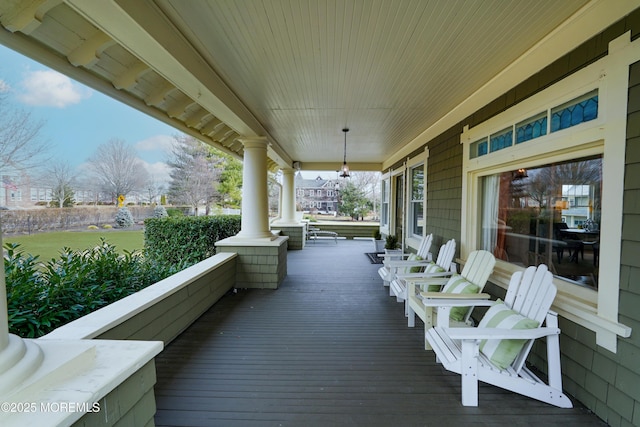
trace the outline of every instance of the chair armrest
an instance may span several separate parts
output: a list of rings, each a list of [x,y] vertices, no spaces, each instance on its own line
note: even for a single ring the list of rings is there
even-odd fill
[[[386,262],[386,265],[391,268],[411,267],[414,266],[424,266],[430,264],[430,261],[424,260],[390,260]]]
[[[525,340],[541,338],[542,337],[561,334],[559,328],[542,327],[531,329],[511,329],[489,328],[441,328],[442,332],[446,334],[450,339],[465,340],[502,339],[525,339]]]
[[[407,281],[418,282],[428,281],[430,279],[440,279],[447,278],[454,273],[447,271],[442,272],[430,273],[412,273],[400,274],[396,276]]]
[[[486,302],[490,302],[489,306],[495,302],[493,301],[486,301],[490,299],[491,295],[486,293],[475,293],[471,294],[459,293],[428,292],[427,292],[420,292],[421,297],[424,299],[430,299],[437,300],[446,299],[461,300],[465,300],[465,305],[470,305],[470,302],[476,300],[483,305],[487,305]]]

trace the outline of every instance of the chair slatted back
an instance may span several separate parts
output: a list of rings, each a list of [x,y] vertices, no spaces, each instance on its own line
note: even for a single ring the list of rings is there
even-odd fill
[[[456,245],[455,239],[451,239],[441,246],[437,258],[436,263],[439,267],[443,268],[447,271],[449,271],[454,255],[455,255]]]
[[[533,266],[528,267],[524,272],[518,272],[513,274],[505,298],[505,303],[508,307],[526,317],[537,321],[542,325],[558,291],[553,283],[553,277],[546,264],[541,264],[537,267]],[[516,360],[512,365],[517,373],[523,367],[533,343],[532,339],[523,348]]]
[[[423,238],[421,243],[416,253],[422,259],[427,259],[429,252],[431,246],[433,241],[433,234],[429,234]]]
[[[495,257],[489,252],[485,250],[477,250],[470,253],[462,271],[461,274],[465,279],[481,287],[480,293],[481,292],[493,270],[496,262]]]

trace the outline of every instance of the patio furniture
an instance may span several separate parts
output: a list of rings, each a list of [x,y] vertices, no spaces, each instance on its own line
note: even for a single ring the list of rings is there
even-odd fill
[[[311,239],[311,236],[313,236],[312,240],[317,242],[318,237],[326,237],[333,238],[336,244],[337,244],[337,240],[338,234],[335,232],[322,230],[316,227],[309,226],[308,231],[309,238]]]
[[[467,406],[478,406],[478,380],[563,408],[572,408],[572,402],[562,391],[559,337],[557,314],[549,310],[556,294],[553,278],[546,265],[542,264],[513,274],[504,301],[494,301],[476,328],[451,328],[446,325],[448,318],[447,311],[460,303],[453,300],[442,300],[438,315],[439,326],[432,328],[424,335],[436,354],[437,359],[447,370],[460,374],[462,383],[462,405]],[[548,383],[542,380],[524,365],[535,339],[546,337]],[[477,301],[485,306],[487,301]]]
[[[439,304],[433,298],[477,299],[482,298],[488,299],[490,295],[481,293],[492,271],[496,261],[494,256],[487,250],[478,250],[470,253],[461,274],[455,274],[448,278],[416,278],[406,279],[407,285],[408,308],[407,313],[409,327],[414,327],[416,314],[424,322],[425,334],[435,323],[434,313]],[[458,326],[471,326],[470,316],[473,306],[458,307],[450,312],[451,318],[448,324]],[[429,343],[425,340],[425,349],[430,349]],[[434,291],[434,287],[442,287],[441,291]],[[426,290],[421,291],[418,287]]]
[[[433,239],[433,235],[429,234],[423,238],[416,253],[405,253],[398,251],[392,251],[379,255],[384,258],[383,266],[378,269],[378,273],[383,280],[384,286],[389,286],[390,282],[395,278],[398,273],[410,273],[412,268],[419,268],[423,267],[430,261],[429,252]]]
[[[451,264],[455,253],[456,245],[455,239],[451,239],[441,246],[436,262],[431,262],[424,266],[423,271],[419,273],[397,274],[395,279],[390,284],[390,291],[396,296],[397,302],[405,302],[405,315],[408,315],[407,288],[406,279],[412,279],[417,280],[449,276],[455,273],[455,266]]]
[[[561,263],[564,253],[564,249],[567,249],[569,254],[569,262],[574,262],[578,263],[578,255],[581,254],[584,260],[584,244],[581,238],[577,235],[576,230],[569,229],[568,224],[561,222],[553,223],[554,231],[554,238],[556,242],[553,247],[557,254],[558,263]]]

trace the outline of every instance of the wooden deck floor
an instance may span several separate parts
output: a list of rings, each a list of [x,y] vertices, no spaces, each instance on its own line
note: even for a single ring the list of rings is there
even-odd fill
[[[479,408],[467,408],[460,405],[460,377],[443,370],[435,361],[433,353],[423,350],[423,327],[407,328],[402,305],[389,296],[376,272],[379,265],[370,264],[364,253],[371,251],[373,244],[368,241],[338,241],[337,245],[331,240],[309,244],[303,251],[290,251],[288,255],[288,276],[279,290],[246,290],[226,296],[156,358],[158,381],[156,387],[157,413],[155,421],[158,426],[445,426],[453,425],[520,426],[601,426],[606,425],[583,408],[560,409],[486,385],[481,385]]]

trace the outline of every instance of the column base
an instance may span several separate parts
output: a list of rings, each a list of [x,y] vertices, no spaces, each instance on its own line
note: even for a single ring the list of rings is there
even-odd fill
[[[236,272],[236,288],[246,288],[277,289],[286,276],[287,272],[287,250],[288,236],[277,236],[273,239],[248,239],[235,236],[216,242],[217,252],[230,252],[237,253]]]
[[[304,249],[306,242],[306,224],[302,223],[283,223],[285,222],[279,223],[274,222],[272,225],[280,230],[282,236],[289,236],[288,247],[289,250],[300,250]]]
[[[41,365],[17,386],[0,394],[0,400],[10,411],[0,410],[0,426],[50,425],[72,425],[85,417],[93,415],[103,422],[114,422],[134,415],[141,421],[151,421],[155,412],[155,402],[150,412],[147,396],[155,383],[155,371],[152,360],[162,349],[161,342],[83,340],[24,340],[27,346],[38,346],[44,356]],[[143,367],[147,367],[142,378],[137,378],[135,389],[125,396],[116,396],[111,393],[135,375],[139,377]],[[144,398],[144,404],[136,411],[136,405]]]

